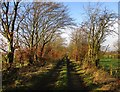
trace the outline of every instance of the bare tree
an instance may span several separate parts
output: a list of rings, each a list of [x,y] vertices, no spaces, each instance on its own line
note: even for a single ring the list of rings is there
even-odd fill
[[[23,32],[21,33],[20,34],[22,39],[21,40],[24,44],[30,48],[30,58],[29,62],[32,63],[33,63],[34,59],[34,55],[38,52],[34,52],[37,51],[38,45],[41,46],[40,55],[40,57],[42,57],[45,45],[50,42],[52,38],[53,38],[55,34],[59,33],[59,31],[60,29],[73,24],[72,21],[72,20],[68,15],[66,7],[62,4],[60,3],[46,2],[48,3],[44,2],[34,3],[36,2],[32,3],[29,6],[25,7],[30,9],[30,13],[29,11],[28,14],[25,19],[24,19],[22,23],[21,28]],[[36,57],[37,59],[37,54]],[[36,51],[33,51],[34,50]]]
[[[75,46],[76,54],[76,61],[82,61],[85,55],[85,50],[87,50],[86,45],[87,47],[87,35],[83,28],[82,27],[80,28],[74,29],[76,30],[72,32],[71,36],[71,40],[72,44],[76,45]],[[82,48],[85,47],[84,49]]]
[[[43,7],[41,8],[40,9],[41,5],[42,4],[33,3],[29,3],[26,7],[25,5],[25,9],[30,11],[27,12],[27,13],[25,18],[22,22],[20,26],[20,27],[22,31],[23,32],[19,32],[19,42],[21,42],[26,45],[29,49],[30,50],[29,55],[29,62],[32,64],[34,60],[34,57],[35,51],[32,51],[36,49],[33,47],[37,46],[38,43],[40,39],[38,35],[39,35],[38,32],[39,34],[41,30],[39,30],[41,27],[40,22],[42,21],[40,21],[42,16],[41,13]]]
[[[90,6],[88,6],[86,12],[87,20],[83,25],[84,27],[87,31],[88,39],[88,43],[89,49],[87,55],[86,61],[90,62],[96,65],[97,67],[98,65],[99,59],[100,59],[99,57],[101,45],[105,40],[105,38],[109,35],[113,33],[111,32],[115,32],[113,28],[112,28],[114,24],[116,21],[116,14],[112,12],[111,12],[105,8],[103,9],[104,8],[99,8],[101,7],[99,3],[98,3],[95,8],[94,8]]]
[[[15,48],[14,43],[14,32],[18,30],[19,29],[19,25],[21,21],[17,22],[19,23],[17,25],[16,22],[18,17],[18,13],[19,5],[20,2],[12,2],[14,3],[6,2],[2,2],[0,7],[1,7],[0,22],[0,24],[2,27],[0,31],[0,32],[7,40],[8,48],[7,61],[11,64],[12,64],[14,57],[14,51],[15,49],[14,46]]]
[[[60,32],[60,29],[64,28],[70,25],[73,25],[72,20],[69,16],[68,14],[67,7],[62,4],[58,3],[51,3],[51,6],[49,10],[47,10],[51,12],[47,13],[47,17],[43,20],[43,27],[42,25],[43,29],[41,30],[43,30],[41,35],[42,37],[41,42],[42,46],[41,51],[41,56],[40,54],[41,58],[43,53],[44,47],[45,45],[50,42],[52,38],[53,38],[55,34]]]

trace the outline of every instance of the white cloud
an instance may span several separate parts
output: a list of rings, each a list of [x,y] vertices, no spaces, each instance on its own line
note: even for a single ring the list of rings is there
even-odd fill
[[[113,32],[112,35],[108,35],[106,38],[106,41],[101,45],[106,46],[110,45],[109,46],[109,50],[113,50],[117,49],[113,46],[116,44],[114,43],[118,41],[118,34],[117,34]],[[73,29],[68,28],[70,29],[67,28],[65,29],[60,30],[63,32],[64,32],[61,36],[64,38],[66,38],[66,42],[64,42],[68,45],[70,41],[70,35],[73,30]],[[115,32],[119,33],[118,32],[118,23],[115,23],[114,26],[115,30],[114,28]]]
[[[115,42],[117,42],[118,41],[118,34],[115,34],[118,33],[118,23],[116,23],[114,24],[114,28],[116,28],[114,29],[115,32],[112,33],[113,34],[106,37],[106,41],[102,45],[106,46],[109,45],[109,50],[115,50],[114,44],[115,45]],[[115,32],[117,32],[115,33]]]
[[[65,42],[68,46],[70,42],[70,39],[71,41],[70,34],[73,33],[71,32],[75,30],[72,28],[67,28],[65,29],[60,30],[64,33],[61,35],[61,36],[67,40]],[[76,28],[75,26],[74,28]]]

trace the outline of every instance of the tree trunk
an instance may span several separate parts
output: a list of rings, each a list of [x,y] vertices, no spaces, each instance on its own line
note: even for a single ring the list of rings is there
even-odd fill
[[[30,49],[29,62],[31,64],[33,64],[34,60],[34,55],[33,48]]]
[[[40,52],[40,57],[43,57],[43,53],[45,45],[46,44],[43,44]]]
[[[29,59],[29,63],[32,64],[33,64],[34,60],[34,53],[33,48],[34,50],[33,46],[34,48],[33,44],[34,38],[34,27],[32,27],[32,32],[30,44],[30,48]]]
[[[8,44],[8,50],[7,61],[9,62],[10,66],[10,68],[12,64],[14,59],[14,52],[13,41],[9,41]]]
[[[35,51],[35,55],[36,63],[38,61],[38,57],[37,53],[38,49],[38,45],[36,45]]]
[[[29,58],[29,63],[32,64],[33,64],[33,56],[31,54]]]
[[[38,61],[38,57],[37,54],[35,55],[36,63]]]

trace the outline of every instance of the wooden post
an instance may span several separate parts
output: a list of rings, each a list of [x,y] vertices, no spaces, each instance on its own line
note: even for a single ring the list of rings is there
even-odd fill
[[[110,66],[110,74],[112,77],[113,74],[112,63]]]

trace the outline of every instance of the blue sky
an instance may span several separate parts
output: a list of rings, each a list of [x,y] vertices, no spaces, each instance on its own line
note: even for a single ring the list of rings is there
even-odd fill
[[[84,20],[81,18],[85,17],[83,16],[84,10],[83,6],[87,7],[86,6],[90,3],[87,2],[64,2],[63,4],[68,6],[68,7],[70,14],[71,17],[74,18],[76,23],[82,23],[80,22]],[[103,7],[105,6],[110,10],[114,11],[114,12],[118,13],[118,3],[116,2],[101,2],[101,3]],[[94,6],[95,3],[96,2],[92,3],[90,4],[93,4]]]
[[[87,2],[64,2],[63,4],[68,6],[69,11],[69,15],[76,20],[74,21],[79,24],[83,21],[84,21],[84,16],[83,12],[84,14],[84,10],[83,6],[86,6],[84,7],[88,6],[89,3]],[[108,46],[110,47],[109,50],[114,50],[115,49],[113,45],[115,41],[119,40],[118,39],[118,36],[116,34],[112,34],[114,35],[111,35],[106,38],[106,42],[103,43],[104,46],[110,45]],[[101,2],[102,6],[107,8],[109,10],[114,12],[118,14],[118,2]],[[63,31],[65,31],[65,34],[63,34],[63,37],[66,38],[68,44],[70,40],[69,34],[70,36],[71,31],[68,29],[67,29]],[[118,29],[117,26],[119,25],[115,24],[116,30],[118,33]],[[96,2],[90,4],[95,5]]]

